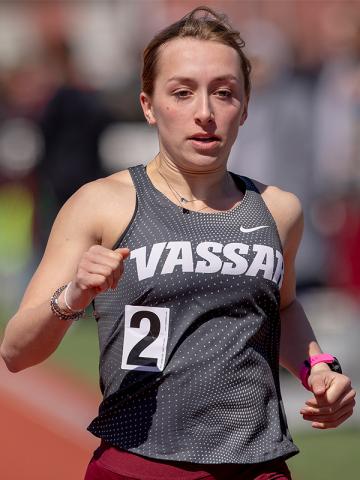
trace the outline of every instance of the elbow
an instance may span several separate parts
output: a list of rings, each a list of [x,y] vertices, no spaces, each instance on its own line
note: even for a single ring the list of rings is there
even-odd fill
[[[19,372],[25,368],[25,367],[21,366],[16,358],[16,356],[10,354],[3,345],[1,345],[0,350],[0,354],[7,368],[10,372],[15,373]]]
[[[23,368],[21,368],[9,362],[5,361],[5,364],[9,372],[13,373],[17,373],[23,370]]]

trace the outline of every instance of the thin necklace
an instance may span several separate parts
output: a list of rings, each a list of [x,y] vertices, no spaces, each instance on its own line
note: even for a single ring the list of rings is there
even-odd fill
[[[168,186],[171,191],[174,195],[183,211],[183,213],[187,213],[186,214],[190,213],[190,210],[185,207],[184,204],[191,203],[191,202],[202,201],[198,199],[196,199],[188,200],[177,192],[175,189],[169,182],[162,174],[159,169],[157,171],[164,180]],[[197,212],[201,211],[207,208],[211,208],[206,205],[205,206],[199,209],[200,210],[194,210]]]

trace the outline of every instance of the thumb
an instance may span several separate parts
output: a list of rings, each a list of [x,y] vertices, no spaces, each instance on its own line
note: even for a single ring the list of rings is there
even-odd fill
[[[125,247],[126,248],[118,248],[114,250],[116,252],[121,254],[122,258],[123,259],[127,259],[130,254],[130,249]]]
[[[316,374],[309,377],[308,382],[310,388],[313,393],[316,397],[323,397],[325,394],[327,390],[326,379],[324,375]]]

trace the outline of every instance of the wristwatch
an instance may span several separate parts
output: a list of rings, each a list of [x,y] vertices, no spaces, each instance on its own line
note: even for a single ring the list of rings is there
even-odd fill
[[[327,363],[331,370],[338,373],[343,373],[339,362],[336,357],[326,353],[316,354],[318,355],[311,356],[306,360],[303,363],[300,369],[299,374],[300,379],[304,387],[308,390],[310,390],[308,383],[308,378],[310,374],[311,368],[315,365],[319,363]]]

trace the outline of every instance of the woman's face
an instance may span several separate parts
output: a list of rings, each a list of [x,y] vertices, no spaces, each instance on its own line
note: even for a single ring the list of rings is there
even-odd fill
[[[225,165],[232,146],[236,138],[239,126],[245,121],[247,112],[247,102],[244,90],[244,84],[238,52],[231,47],[217,42],[200,40],[188,37],[171,40],[160,48],[153,94],[151,98],[143,92],[140,97],[145,115],[150,124],[156,125],[158,129],[161,155],[185,170],[211,170]]]

